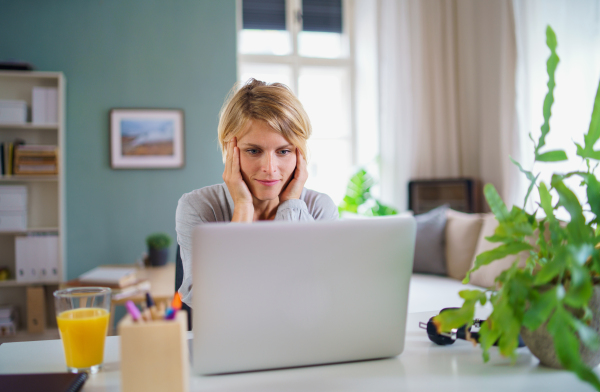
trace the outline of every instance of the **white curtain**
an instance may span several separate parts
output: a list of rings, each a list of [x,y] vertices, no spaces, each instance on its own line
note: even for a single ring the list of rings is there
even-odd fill
[[[515,109],[515,82],[516,50],[512,4],[510,0],[378,0],[378,61],[381,144],[381,198],[403,210],[407,207],[407,184],[410,179],[461,177],[472,177],[493,183],[509,204],[514,203],[521,192],[516,169],[510,164],[509,155],[520,159],[519,142]]]
[[[514,8],[518,54],[517,81],[517,109],[523,149],[522,162],[527,169],[533,168],[536,173],[541,172],[540,178],[548,184],[552,172],[564,172],[585,168],[585,163],[575,156],[575,147],[573,141],[583,144],[583,135],[588,129],[595,95],[600,77],[600,0],[514,0]],[[546,62],[550,52],[546,45],[545,31],[547,25],[551,25],[557,36],[557,53],[560,59],[556,72],[556,88],[554,92],[555,101],[550,124],[550,132],[545,150],[564,149],[570,158],[568,162],[552,163],[537,163],[533,167],[533,145],[527,136],[531,132],[535,141],[539,138],[541,126],[543,122],[542,107],[547,88]],[[577,179],[567,183],[578,195],[581,200],[585,200],[583,189],[578,188]],[[528,209],[533,209],[538,196],[534,194]],[[561,217],[567,217],[563,210]]]

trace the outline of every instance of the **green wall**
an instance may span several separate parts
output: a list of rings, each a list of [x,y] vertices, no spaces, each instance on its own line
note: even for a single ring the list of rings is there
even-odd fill
[[[153,232],[164,231],[175,237],[175,211],[178,199],[185,192],[221,181],[223,167],[216,141],[218,112],[226,94],[236,81],[236,49],[235,0],[59,0],[21,0],[17,1],[0,1],[0,59],[18,59],[30,62],[39,70],[64,72],[67,80],[66,168],[67,278],[71,279],[99,264],[133,262],[145,249],[145,236]],[[118,107],[181,108],[185,114],[185,168],[176,170],[111,170],[109,163],[109,109]],[[170,256],[174,260],[174,244]]]

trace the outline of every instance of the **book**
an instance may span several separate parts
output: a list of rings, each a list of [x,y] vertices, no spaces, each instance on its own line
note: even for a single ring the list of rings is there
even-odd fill
[[[4,176],[6,174],[5,167],[5,154],[4,149],[5,151],[4,143],[0,143],[0,176]]]
[[[111,287],[108,285],[115,285],[118,287],[124,287],[132,284],[137,280],[135,268],[129,268],[113,267],[99,266],[83,274],[79,277],[79,281],[87,284],[88,285],[94,284],[103,285],[106,287]]]
[[[11,174],[12,176],[12,171],[13,151],[13,143],[8,143],[7,152],[7,170],[6,174],[10,176]]]
[[[20,145],[15,147],[14,152],[14,167],[13,174],[32,174],[36,175],[51,174],[58,174],[58,153],[56,145]]]
[[[117,294],[126,293],[134,291],[150,291],[150,282],[146,279],[137,279],[129,284],[124,286],[120,286],[119,284],[111,283],[102,283],[96,282],[82,281],[79,279],[74,279],[69,281],[64,284],[69,287],[84,287],[89,286],[93,283],[101,284],[102,287],[107,287],[112,289],[112,293],[113,297]]]
[[[56,152],[58,146],[54,145],[41,145],[25,144],[23,145],[19,145],[18,150],[22,152],[48,152],[52,153]]]
[[[0,383],[3,392],[41,391],[48,392],[75,392],[80,391],[88,377],[88,373],[39,373],[37,374],[10,374],[0,375]]]
[[[112,300],[117,300],[134,296],[134,295],[143,294],[150,291],[151,285],[148,280],[143,280],[138,283],[118,289],[113,289],[111,294]]]

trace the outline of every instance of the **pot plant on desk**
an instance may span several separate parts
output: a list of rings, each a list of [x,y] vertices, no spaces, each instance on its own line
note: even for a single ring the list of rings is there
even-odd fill
[[[587,170],[552,175],[550,185],[538,180],[539,175],[523,169],[518,163],[513,161],[531,182],[525,198],[525,204],[532,191],[539,193],[538,209],[532,215],[517,206],[509,211],[491,183],[485,186],[484,193],[488,203],[498,222],[498,227],[488,241],[501,244],[496,248],[478,255],[471,271],[467,275],[463,283],[468,283],[470,274],[482,266],[510,255],[528,252],[527,264],[523,267],[516,261],[496,278],[496,287],[487,291],[465,290],[459,293],[465,304],[459,309],[445,311],[434,319],[439,332],[447,332],[465,325],[472,326],[476,303],[492,302],[493,310],[479,332],[484,361],[489,360],[489,349],[496,343],[501,354],[515,359],[520,334],[533,354],[546,366],[566,368],[600,392],[600,380],[592,369],[600,363],[600,340],[598,334],[600,327],[600,222],[600,183],[594,172],[600,163],[600,150],[594,150],[594,146],[600,138],[600,85],[596,94],[589,130],[584,137],[584,146],[577,144],[577,154],[586,164]],[[554,31],[548,26],[546,35],[551,54],[547,62],[548,90],[543,107],[544,122],[538,142],[534,144],[535,162],[556,162],[568,160],[564,150],[543,151],[548,133],[555,84],[554,75],[559,59],[555,51],[557,43]],[[587,200],[581,203],[574,192],[565,185],[565,179],[576,177],[586,190]],[[562,206],[570,216],[569,223],[559,222],[555,213]],[[534,245],[529,239],[537,235]]]
[[[168,255],[169,247],[172,241],[170,236],[164,233],[157,233],[149,235],[146,239],[146,241],[148,248],[148,261],[151,266],[162,266],[166,264],[168,260]]]

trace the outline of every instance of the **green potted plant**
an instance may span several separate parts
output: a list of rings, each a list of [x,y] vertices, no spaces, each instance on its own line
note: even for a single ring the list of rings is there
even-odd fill
[[[348,184],[346,193],[342,201],[338,207],[339,214],[341,215],[345,212],[353,214],[360,214],[368,216],[379,216],[394,215],[398,213],[394,208],[385,205],[380,202],[371,195],[371,188],[375,182],[372,176],[362,167],[351,177]]]
[[[488,241],[500,243],[499,247],[477,255],[473,268],[463,281],[468,284],[470,273],[496,260],[525,251],[529,254],[525,267],[519,267],[517,261],[496,278],[496,287],[488,290],[465,290],[459,293],[465,304],[459,309],[445,311],[434,319],[440,332],[473,324],[475,305],[490,302],[494,309],[479,331],[484,362],[488,360],[490,347],[497,343],[501,354],[515,359],[519,335],[544,365],[568,369],[600,392],[600,381],[592,369],[600,363],[600,340],[598,334],[600,327],[600,229],[600,183],[594,172],[600,162],[600,150],[594,150],[594,146],[600,138],[600,85],[595,100],[589,129],[584,138],[584,146],[578,144],[576,153],[586,164],[587,170],[564,173],[554,173],[549,184],[537,180],[539,175],[523,169],[517,162],[513,161],[531,182],[525,197],[525,203],[534,190],[540,194],[536,212],[529,214],[522,208],[514,207],[509,211],[491,183],[483,188],[486,199],[499,224],[493,236],[487,237]],[[555,84],[554,73],[559,61],[556,51],[557,41],[553,30],[548,26],[546,33],[547,41],[551,54],[547,62],[548,90],[543,107],[544,122],[539,140],[534,143],[535,160],[539,162],[557,162],[567,160],[564,150],[542,151],[550,129],[549,124]],[[576,177],[586,190],[587,200],[580,202],[574,192],[565,184],[565,179]],[[561,222],[556,216],[556,210],[564,207],[570,216],[569,222]],[[538,238],[533,246],[530,240],[536,233]]]
[[[148,247],[148,256],[149,264],[153,266],[162,266],[166,264],[168,260],[168,255],[169,247],[172,241],[171,237],[165,233],[155,233],[150,235],[146,238],[146,242]]]

